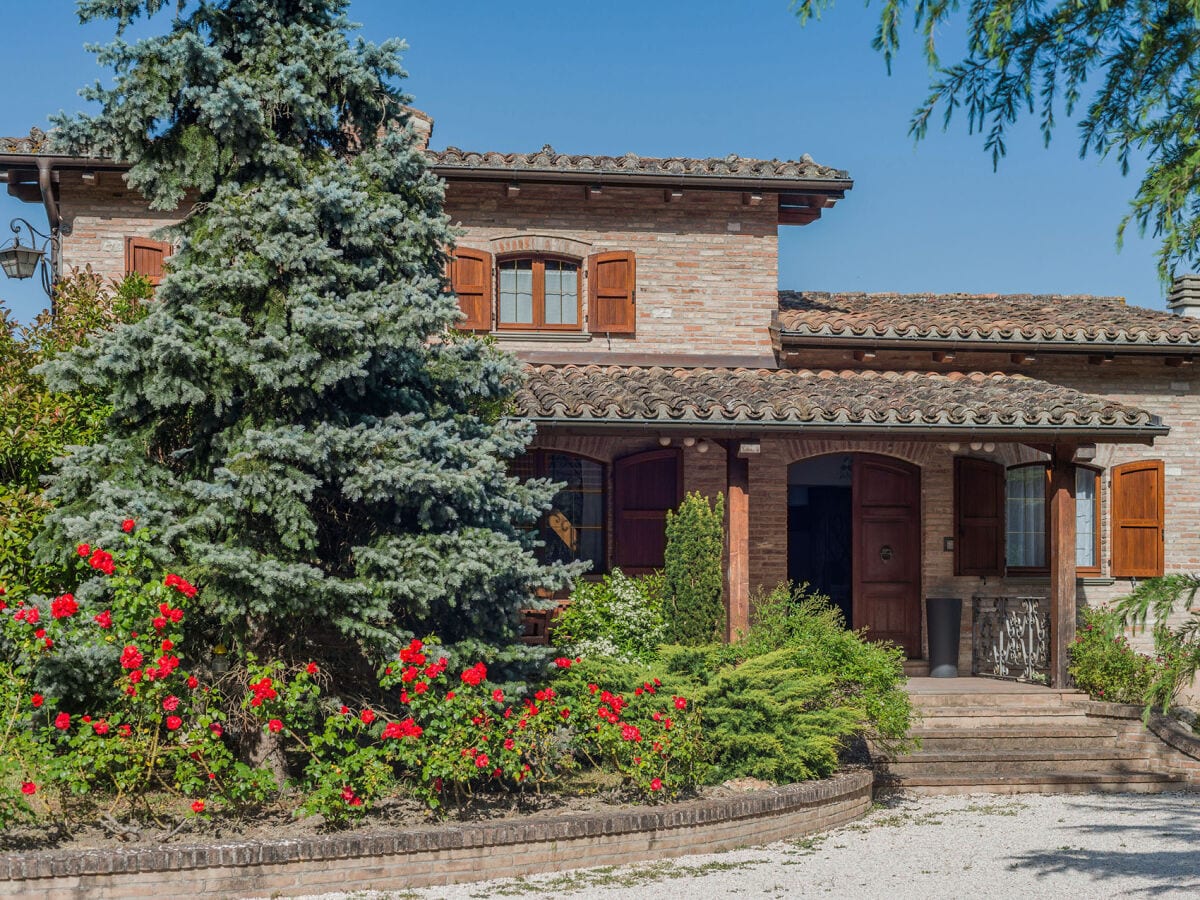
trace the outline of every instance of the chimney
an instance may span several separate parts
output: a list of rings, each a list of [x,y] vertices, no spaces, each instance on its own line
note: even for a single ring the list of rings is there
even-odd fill
[[[1168,295],[1168,308],[1177,315],[1188,317],[1200,317],[1200,274],[1185,274],[1175,277]]]
[[[416,133],[420,149],[428,149],[434,123],[433,118],[421,111],[411,107],[405,107],[409,122]]]

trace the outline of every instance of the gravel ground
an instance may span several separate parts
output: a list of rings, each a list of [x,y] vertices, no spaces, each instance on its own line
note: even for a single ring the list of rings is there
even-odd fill
[[[846,827],[797,841],[712,855],[686,857],[624,867],[595,869],[403,892],[324,895],[323,900],[342,897],[416,900],[517,897],[622,898],[686,898],[692,900],[723,897],[912,898],[1031,898],[1200,897],[1200,794],[1157,795],[979,796],[895,799]]]

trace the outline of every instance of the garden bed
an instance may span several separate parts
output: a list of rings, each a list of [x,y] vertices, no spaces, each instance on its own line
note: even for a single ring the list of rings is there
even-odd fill
[[[873,775],[859,768],[818,781],[745,792],[720,787],[699,798],[673,803],[587,810],[577,809],[468,823],[452,823],[395,829],[374,824],[333,835],[273,834],[272,839],[195,841],[193,835],[160,846],[69,848],[7,854],[0,865],[0,896],[87,896],[97,898],[137,895],[203,893],[233,896],[319,892],[323,890],[398,889],[629,862],[767,843],[841,825],[864,814],[871,805]]]

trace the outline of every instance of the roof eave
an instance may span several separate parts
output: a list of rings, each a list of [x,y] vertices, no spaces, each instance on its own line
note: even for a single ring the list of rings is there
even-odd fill
[[[446,180],[493,183],[516,181],[534,183],[590,185],[595,184],[628,185],[641,187],[688,188],[718,191],[735,191],[758,190],[778,193],[823,195],[833,199],[841,199],[845,192],[853,188],[854,180],[846,178],[794,178],[668,173],[625,172],[618,169],[554,171],[516,167],[508,168],[441,165],[434,163],[430,169]]]
[[[1200,354],[1200,344],[1192,343],[1117,341],[1106,342],[1035,339],[1019,337],[990,338],[976,337],[918,337],[912,338],[895,336],[881,337],[868,334],[858,335],[815,335],[778,328],[773,330],[778,336],[779,345],[783,350],[806,349],[842,349],[868,347],[872,349],[917,350],[947,350],[1008,352],[1010,348],[1019,347],[1023,350],[1034,349],[1045,354],[1086,354],[1109,353],[1161,355]]]

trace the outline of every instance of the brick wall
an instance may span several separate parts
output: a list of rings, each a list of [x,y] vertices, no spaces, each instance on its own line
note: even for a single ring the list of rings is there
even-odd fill
[[[680,200],[667,203],[661,189],[604,187],[601,197],[586,200],[583,187],[525,184],[516,198],[507,198],[504,185],[453,183],[447,189],[446,208],[453,221],[465,229],[462,245],[496,253],[525,248],[522,238],[570,241],[565,252],[577,255],[613,250],[632,250],[637,256],[637,336],[597,337],[583,344],[501,339],[514,350],[571,350],[592,356],[610,352],[716,353],[770,357],[771,347],[768,327],[777,304],[777,216],[775,195],[765,195],[758,206],[743,205],[740,193],[686,191]]]
[[[860,769],[822,780],[729,797],[583,815],[546,816],[517,821],[469,824],[403,832],[343,835],[316,839],[100,851],[11,854],[0,860],[0,897],[105,899],[197,895],[230,896],[289,896],[330,891],[398,890],[596,866],[616,865],[765,844],[839,826],[864,815],[871,806],[873,774]]]

